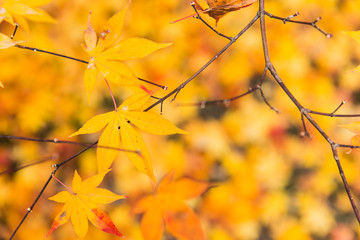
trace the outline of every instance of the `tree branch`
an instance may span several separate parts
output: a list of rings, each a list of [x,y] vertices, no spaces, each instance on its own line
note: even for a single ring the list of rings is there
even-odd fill
[[[356,218],[360,225],[360,215],[356,205],[343,170],[339,158],[337,149],[340,145],[336,144],[324,131],[319,125],[312,117],[310,114],[311,113],[328,116],[337,116],[333,113],[336,112],[341,105],[332,113],[328,114],[321,114],[318,112],[312,111],[303,107],[295,97],[286,86],[276,71],[270,60],[270,59],[266,34],[265,19],[265,15],[269,15],[264,9],[264,0],[259,0],[259,7],[260,21],[261,35],[265,60],[265,65],[269,70],[275,80],[299,110],[301,114],[302,120],[304,116],[312,125],[323,137],[329,144],[332,150],[334,159],[337,165],[337,167],[343,183],[351,205]],[[328,37],[332,35],[327,34],[316,26],[316,20],[312,23],[301,22],[293,21],[288,19],[284,21],[286,21],[303,24],[310,25],[314,27]],[[306,130],[304,121],[303,120],[305,131],[306,135]],[[348,147],[345,145],[341,145],[341,147]],[[279,18],[283,21],[285,19]]]

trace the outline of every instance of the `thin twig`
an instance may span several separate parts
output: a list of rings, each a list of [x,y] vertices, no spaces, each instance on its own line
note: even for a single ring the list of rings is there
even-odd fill
[[[51,156],[47,157],[45,157],[42,159],[30,162],[26,164],[13,168],[8,169],[4,171],[0,172],[0,175],[3,175],[13,173],[25,168],[39,164],[44,163],[49,161],[53,161],[59,158],[58,154],[52,154]]]
[[[54,167],[55,168],[51,173],[49,177],[41,190],[34,201],[28,209],[27,207],[26,213],[14,231],[10,237],[9,240],[11,240],[15,235],[25,220],[29,214],[33,209],[36,204],[42,195],[53,177],[59,168],[63,165],[67,163],[80,155],[85,152],[89,149],[97,144],[97,141],[90,146],[82,150],[76,154],[58,164],[55,164]]]
[[[163,89],[163,90],[167,90],[168,88],[169,87],[165,86],[155,83],[152,82],[144,79],[142,78],[137,77],[138,80],[148,83]]]
[[[227,39],[231,41],[232,37],[227,36],[219,32],[215,29],[202,18],[197,10],[195,6],[195,4],[196,3],[192,2],[190,4],[193,8],[196,13],[196,18],[200,20],[210,29],[218,35]]]
[[[83,63],[88,64],[90,62],[79,59],[68,56],[65,55],[52,52],[40,49],[17,44],[17,45],[14,46],[23,49],[29,50],[35,52],[40,52],[56,56],[72,60]]]
[[[159,104],[163,103],[164,101],[170,97],[175,94],[175,97],[172,99],[174,100],[179,92],[190,82],[195,78],[202,72],[212,63],[221,55],[232,45],[237,41],[237,39],[245,33],[259,18],[259,17],[258,13],[250,22],[250,23],[241,30],[236,36],[232,38],[230,42],[222,49],[210,60],[194,74],[176,88],[166,95],[144,110],[144,111],[148,111],[153,108]]]
[[[259,91],[262,98],[264,102],[269,108],[277,113],[281,113],[279,111],[268,102],[264,94],[262,89],[262,85],[265,79],[267,71],[269,71],[265,68],[261,78],[260,79],[256,86],[254,87],[249,88],[248,91],[245,92],[239,95],[229,98],[224,99],[212,100],[205,101],[205,100],[195,103],[186,103],[176,105],[178,106],[198,106],[203,109],[204,108],[209,105],[215,105],[222,104],[228,107],[229,104],[253,92],[258,91]]]
[[[299,15],[299,13],[297,12],[293,15],[290,16],[286,18],[275,16],[272,14],[268,12],[264,11],[264,14],[271,18],[275,19],[280,20],[285,24],[287,22],[299,24],[312,26],[328,38],[331,38],[332,36],[333,35],[326,32],[317,26],[317,22],[321,20],[321,17],[319,17],[315,20],[312,22],[299,21],[291,20],[293,18]]]
[[[43,142],[47,143],[66,144],[78,145],[82,146],[87,147],[91,146],[93,148],[98,147],[96,148],[100,148],[118,151],[133,153],[139,153],[135,150],[131,150],[120,148],[106,146],[100,145],[95,145],[92,143],[85,143],[72,141],[58,140],[57,138],[51,139],[44,139],[25,137],[16,136],[4,135],[0,135],[0,138],[11,139],[21,140],[26,141]]]
[[[15,23],[15,28],[10,38],[13,39],[14,38],[19,26],[19,24],[17,23]]]

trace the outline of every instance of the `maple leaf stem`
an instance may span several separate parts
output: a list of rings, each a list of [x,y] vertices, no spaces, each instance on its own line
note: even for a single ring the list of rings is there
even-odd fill
[[[61,181],[53,174],[52,177],[53,178],[58,182],[70,192],[73,194],[75,194],[72,189],[67,186]]]
[[[90,62],[79,59],[64,55],[48,51],[36,48],[29,47],[27,46],[16,44],[15,47],[28,50],[35,52],[40,52],[56,56],[72,60],[86,64],[90,64],[88,63]]]
[[[199,12],[197,10],[196,13],[192,14],[182,18],[175,20],[169,22],[172,24],[173,24],[189,18],[192,17],[197,17],[195,16],[201,14],[199,13],[204,13],[209,11],[212,9],[210,8],[203,10]],[[195,6],[194,4],[190,3],[191,6]]]
[[[113,94],[110,86],[106,78],[104,78],[105,81],[110,93],[114,106],[116,112],[117,110],[117,105]]]

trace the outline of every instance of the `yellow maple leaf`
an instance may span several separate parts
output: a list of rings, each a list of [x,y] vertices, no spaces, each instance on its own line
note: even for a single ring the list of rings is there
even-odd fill
[[[165,228],[176,237],[179,239],[198,240],[206,239],[201,226],[200,221],[194,211],[183,202],[185,200],[197,197],[206,191],[209,187],[209,183],[192,180],[188,178],[183,178],[177,181],[174,181],[174,172],[171,172],[165,176],[159,184],[154,195],[150,195],[143,198],[136,204],[132,210],[133,213],[137,214],[144,213],[141,222],[141,228],[142,234],[145,240],[160,240]]]
[[[142,91],[128,98],[119,106],[117,110],[95,116],[89,120],[76,132],[70,136],[82,134],[94,133],[104,129],[99,139],[97,151],[97,161],[99,172],[105,171],[110,167],[116,156],[118,151],[108,148],[119,148],[121,139],[122,147],[126,150],[130,150],[134,152],[126,151],[124,152],[137,169],[146,174],[154,181],[156,182],[153,172],[148,151],[142,138],[138,132],[134,129],[133,125],[146,132],[157,135],[183,134],[187,133],[177,127],[160,115],[150,112],[144,112],[143,108],[146,104],[151,96],[148,92]]]
[[[13,46],[20,43],[25,42],[23,41],[15,41],[10,38],[7,36],[1,33],[0,34],[0,49],[5,49]],[[0,80],[0,87],[4,88],[4,86]]]
[[[0,49],[5,49],[13,46],[17,44],[25,42],[26,41],[15,41],[10,38],[7,36],[1,33],[0,34]]]
[[[64,204],[63,208],[55,218],[51,228],[47,234],[46,237],[48,236],[56,229],[67,222],[70,218],[74,227],[76,233],[80,238],[84,238],[88,230],[88,220],[96,227],[105,232],[117,235],[121,237],[123,236],[118,230],[114,224],[104,211],[97,207],[97,204],[107,204],[117,200],[127,198],[124,196],[115,194],[107,189],[97,188],[109,170],[98,174],[83,181],[81,179],[76,169],[72,183],[72,190],[68,191],[62,191],[48,199]]]
[[[35,1],[29,0],[0,0],[0,24],[2,21],[6,21],[13,25],[17,23],[26,30],[28,30],[28,24],[26,20],[27,19],[34,21],[43,22],[55,23],[56,21],[49,15],[43,10],[38,7],[47,3],[51,0],[33,0]]]
[[[162,48],[169,46],[171,44],[159,44],[144,38],[136,38],[138,37],[123,39],[120,38],[124,23],[125,15],[128,5],[124,9],[110,18],[105,25],[98,39],[95,31],[90,21],[91,13],[90,13],[87,25],[88,26],[84,33],[84,44],[81,45],[90,56],[90,60],[85,71],[84,80],[86,91],[88,96],[88,100],[90,103],[90,97],[94,87],[98,74],[100,74],[106,79],[116,84],[129,87],[141,87],[141,82],[136,77],[132,71],[123,61],[142,58]]]

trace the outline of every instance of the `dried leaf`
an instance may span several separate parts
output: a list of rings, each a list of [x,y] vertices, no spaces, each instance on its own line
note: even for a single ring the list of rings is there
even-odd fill
[[[199,4],[197,0],[194,0],[195,6],[198,10],[202,11],[207,14],[211,17],[215,19],[217,24],[220,18],[221,18],[225,15],[230,12],[239,10],[239,9],[247,7],[251,5],[258,0],[206,0],[208,6],[204,8]]]

